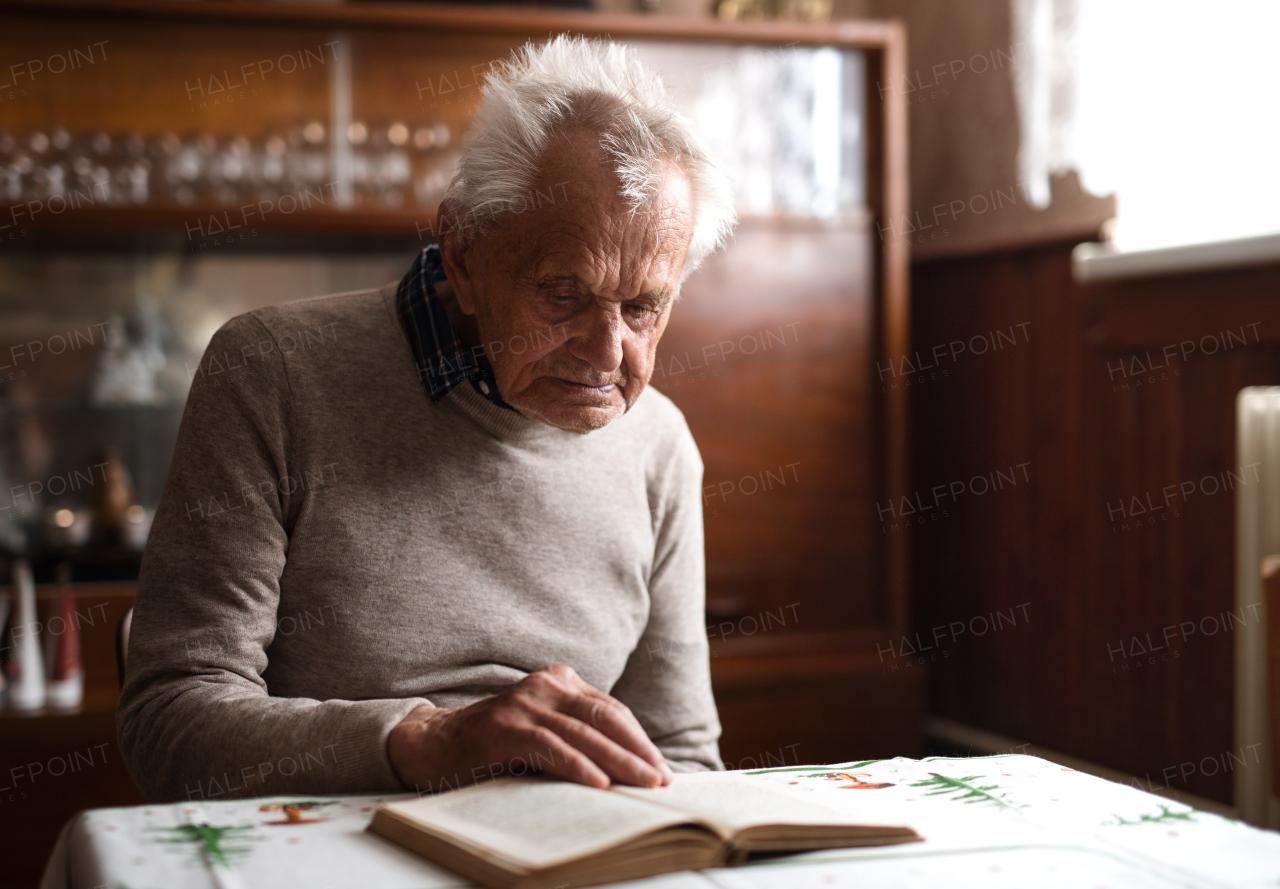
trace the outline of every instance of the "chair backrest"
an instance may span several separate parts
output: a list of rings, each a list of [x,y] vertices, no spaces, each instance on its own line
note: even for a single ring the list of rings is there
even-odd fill
[[[127,661],[128,647],[133,611],[131,606],[122,616],[117,626],[116,633],[116,661],[119,685],[123,689]]]

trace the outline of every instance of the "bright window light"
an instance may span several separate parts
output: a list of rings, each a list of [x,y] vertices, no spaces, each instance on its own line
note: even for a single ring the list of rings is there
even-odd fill
[[[1050,0],[1012,0],[1015,24],[1032,49],[1033,63],[1016,75],[1023,134],[1021,173],[1034,181],[1033,194],[1046,195],[1047,174],[1075,167],[1085,188],[1096,195],[1116,194],[1119,208],[1114,244],[1120,250],[1138,250],[1280,233],[1280,105],[1275,86],[1277,43],[1280,39],[1280,4],[1274,0],[1224,0],[1208,5],[1177,0],[1074,0],[1074,7]]]

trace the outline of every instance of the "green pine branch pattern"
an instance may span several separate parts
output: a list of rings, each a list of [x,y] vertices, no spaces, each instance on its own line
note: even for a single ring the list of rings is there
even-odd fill
[[[1104,822],[1104,826],[1134,826],[1144,824],[1162,824],[1177,821],[1193,822],[1192,812],[1172,812],[1168,806],[1160,805],[1161,813],[1156,816],[1141,814],[1136,821],[1125,820],[1122,816],[1115,815],[1116,822]]]
[[[171,835],[169,839],[159,841],[163,843],[182,844],[197,844],[210,860],[225,867],[230,867],[230,858],[247,852],[249,848],[239,845],[232,845],[232,842],[244,840],[255,829],[252,825],[240,826],[213,826],[206,824],[182,824],[167,830]]]
[[[833,771],[831,766],[808,766],[769,768],[748,771],[744,774],[754,775],[790,772],[807,772],[801,777],[821,777],[834,776],[841,773],[886,761],[882,759],[873,759],[840,766]]]
[[[937,788],[925,795],[932,796],[955,793],[963,791],[961,796],[951,798],[968,803],[979,803],[988,802],[1003,808],[1017,808],[999,796],[993,795],[990,791],[1002,789],[998,784],[978,786],[972,782],[982,780],[981,776],[969,776],[962,778],[954,778],[930,772],[931,778],[910,784],[914,787],[932,787]]]

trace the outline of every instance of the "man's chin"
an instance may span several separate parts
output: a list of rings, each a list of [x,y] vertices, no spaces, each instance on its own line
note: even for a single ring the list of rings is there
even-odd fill
[[[527,417],[568,432],[586,434],[604,427],[625,412],[625,404],[611,402],[603,405],[590,405],[554,403],[512,404],[520,413]]]

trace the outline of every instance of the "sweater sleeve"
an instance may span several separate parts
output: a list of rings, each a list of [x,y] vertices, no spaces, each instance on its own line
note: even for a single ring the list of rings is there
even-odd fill
[[[703,466],[695,444],[679,412],[671,406],[680,430],[669,455],[650,482],[650,499],[655,537],[655,554],[649,582],[650,610],[648,624],[611,694],[629,706],[675,772],[724,768],[717,748],[721,728],[711,687],[708,640],[705,629],[705,566],[701,490]]]
[[[131,775],[150,801],[165,801],[271,795],[394,791],[402,789],[385,750],[390,730],[410,711],[428,701],[420,698],[352,701],[272,697],[262,675],[276,630],[281,578],[289,548],[289,519],[303,494],[287,495],[276,482],[291,475],[289,427],[291,411],[289,381],[281,352],[264,326],[250,314],[229,321],[214,338],[194,376],[169,473],[143,561],[129,645],[127,677],[117,712],[118,739]]]

